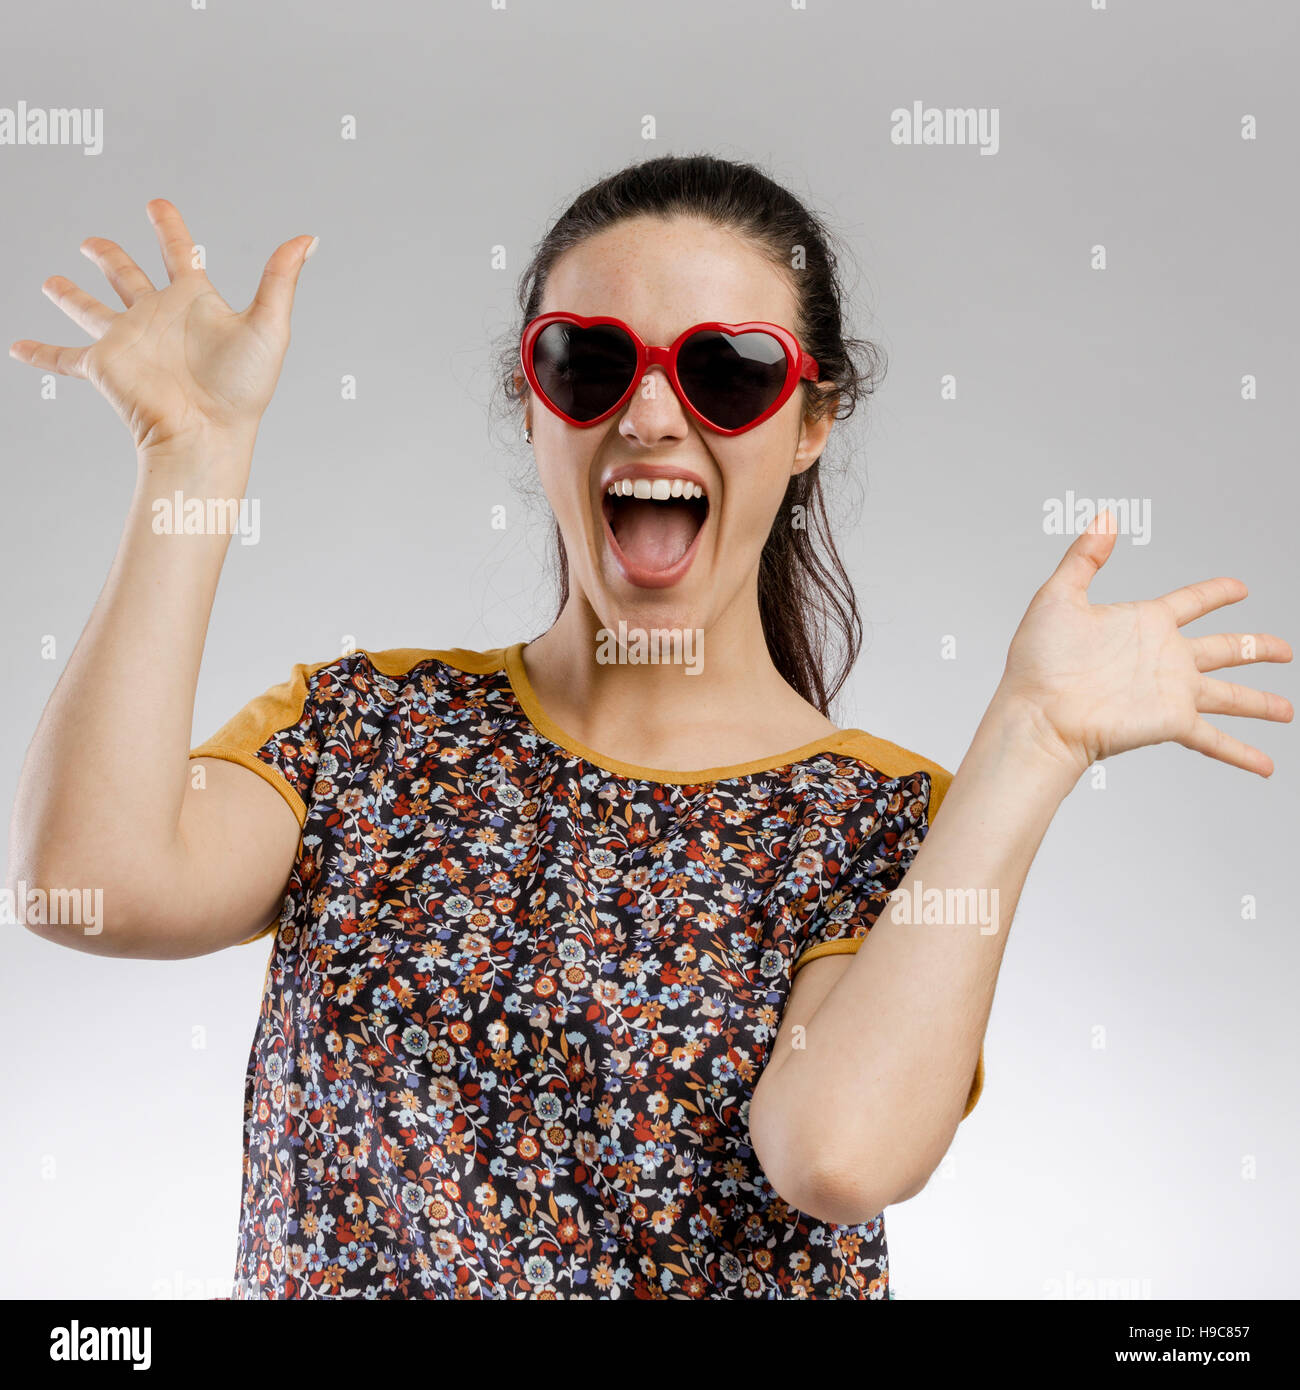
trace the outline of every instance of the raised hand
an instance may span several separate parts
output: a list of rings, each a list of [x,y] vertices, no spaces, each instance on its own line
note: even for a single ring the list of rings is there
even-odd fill
[[[268,261],[253,301],[243,312],[234,312],[213,287],[204,270],[195,266],[195,244],[178,210],[164,198],[146,205],[158,239],[169,283],[160,290],[117,243],[93,236],[82,243],[81,251],[101,269],[126,308],[116,312],[61,275],[46,280],[41,289],[96,341],[77,348],[21,339],[10,346],[10,355],[38,368],[88,380],[108,400],[131,431],[138,451],[145,453],[202,444],[228,432],[251,439],[274,390],[290,337],[290,317],[298,274],[316,239],[302,235],[280,245]]]
[[[1034,728],[1045,745],[1081,774],[1093,762],[1135,747],[1171,741],[1267,778],[1274,768],[1269,756],[1209,723],[1203,715],[1234,715],[1289,723],[1295,711],[1285,697],[1207,676],[1206,671],[1261,662],[1289,662],[1293,655],[1287,642],[1268,634],[1223,633],[1189,638],[1180,629],[1209,612],[1244,599],[1249,591],[1239,579],[1220,577],[1179,588],[1157,599],[1102,605],[1088,602],[1088,585],[1114,549],[1115,529],[1108,510],[1071,544],[1056,571],[1035,595],[1011,643],[1000,692],[1032,710]]]

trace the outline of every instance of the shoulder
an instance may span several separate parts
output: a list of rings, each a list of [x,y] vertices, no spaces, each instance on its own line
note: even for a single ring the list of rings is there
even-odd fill
[[[343,654],[294,664],[287,678],[250,700],[211,738],[190,753],[191,757],[231,748],[257,749],[279,734],[296,728],[302,738],[356,715],[374,716],[410,701],[413,687],[419,699],[431,697],[440,687],[466,687],[485,674],[504,669],[504,649],[481,651],[460,648],[438,649],[398,648],[384,649],[359,648]]]
[[[343,786],[340,768],[349,767],[354,775],[382,756],[386,729],[397,728],[404,735],[439,724],[444,714],[455,721],[483,723],[472,712],[492,696],[489,673],[504,668],[503,651],[394,648],[381,650],[359,649],[331,657],[294,664],[287,679],[249,700],[215,734],[190,750],[189,758],[210,758],[236,763],[263,777],[284,797],[302,825],[306,820],[309,802],[322,800],[331,781]]]
[[[847,730],[842,749],[891,780],[917,773],[925,773],[929,780],[928,818],[932,819],[938,811],[954,775],[940,764],[903,746],[860,730]]]
[[[321,662],[306,663],[294,668],[292,703],[317,726],[355,725],[361,718],[373,733],[375,727],[395,721],[428,727],[429,719],[460,721],[468,711],[496,697],[497,687],[508,680],[503,650],[397,648],[381,649],[359,648],[345,655]]]
[[[397,648],[381,650],[358,649],[354,654],[373,670],[390,679],[415,674],[487,674],[505,670],[505,648],[482,650],[460,648],[430,649]]]
[[[295,665],[288,683],[298,695],[323,702],[332,692],[348,698],[360,696],[367,702],[384,703],[415,682],[422,685],[465,684],[462,678],[505,671],[504,648],[481,651],[461,648],[429,649],[403,647],[386,649],[357,648],[341,656]]]

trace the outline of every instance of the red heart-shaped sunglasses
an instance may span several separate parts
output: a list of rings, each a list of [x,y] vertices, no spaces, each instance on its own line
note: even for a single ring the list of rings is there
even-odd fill
[[[818,363],[802,350],[793,333],[778,325],[762,322],[734,324],[707,322],[685,329],[669,347],[647,346],[629,325],[614,317],[585,317],[562,311],[538,315],[525,326],[521,344],[521,365],[530,386],[550,410],[573,426],[590,427],[608,418],[626,403],[651,366],[662,367],[680,400],[697,420],[711,430],[728,435],[740,434],[767,419],[785,403],[801,379],[818,380]]]

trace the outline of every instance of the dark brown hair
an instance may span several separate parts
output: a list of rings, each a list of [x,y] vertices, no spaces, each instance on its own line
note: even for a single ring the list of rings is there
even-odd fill
[[[806,408],[817,418],[833,407],[837,419],[844,419],[878,386],[885,369],[884,354],[874,343],[845,336],[840,276],[829,230],[800,200],[754,165],[700,154],[657,157],[630,165],[582,191],[545,234],[519,281],[520,322],[500,356],[498,383],[511,407],[521,406],[529,388],[515,386],[519,338],[525,323],[538,313],[551,269],[567,250],[622,221],[641,216],[696,216],[741,234],[790,277],[798,301],[795,335],[820,366],[820,381],[834,383],[834,392],[818,392],[812,383],[802,382]],[[820,460],[791,478],[761,555],[758,585],[760,615],[769,653],[779,673],[798,693],[825,714],[850,673],[861,646],[862,626],[855,595],[832,536],[823,492]],[[555,543],[562,612],[569,595],[568,557],[556,522]]]

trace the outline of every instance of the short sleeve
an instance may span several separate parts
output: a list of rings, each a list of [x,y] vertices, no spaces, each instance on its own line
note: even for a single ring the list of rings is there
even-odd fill
[[[953,778],[951,774],[938,765],[912,755],[887,759],[892,763],[911,764],[913,769],[880,783],[856,821],[845,825],[841,871],[821,913],[816,918],[800,946],[791,970],[792,979],[807,961],[831,954],[856,953],[907,873]],[[962,1118],[970,1114],[982,1093],[984,1082],[984,1058],[982,1042]],[[906,755],[894,745],[877,745],[874,754],[882,747]]]
[[[824,955],[857,950],[907,872],[927,830],[930,781],[928,774],[920,772],[878,783],[874,793],[844,825],[837,847],[839,862],[826,865],[833,882],[826,899],[801,942],[791,975],[810,960]]]
[[[343,678],[338,657],[332,661],[295,665],[288,679],[254,698],[205,741],[192,748],[188,757],[221,759],[245,767],[266,781],[287,803],[301,826],[305,823],[321,768],[322,754],[337,718]],[[329,771],[334,772],[339,758],[331,744]],[[274,921],[249,940],[256,940],[275,927]]]

